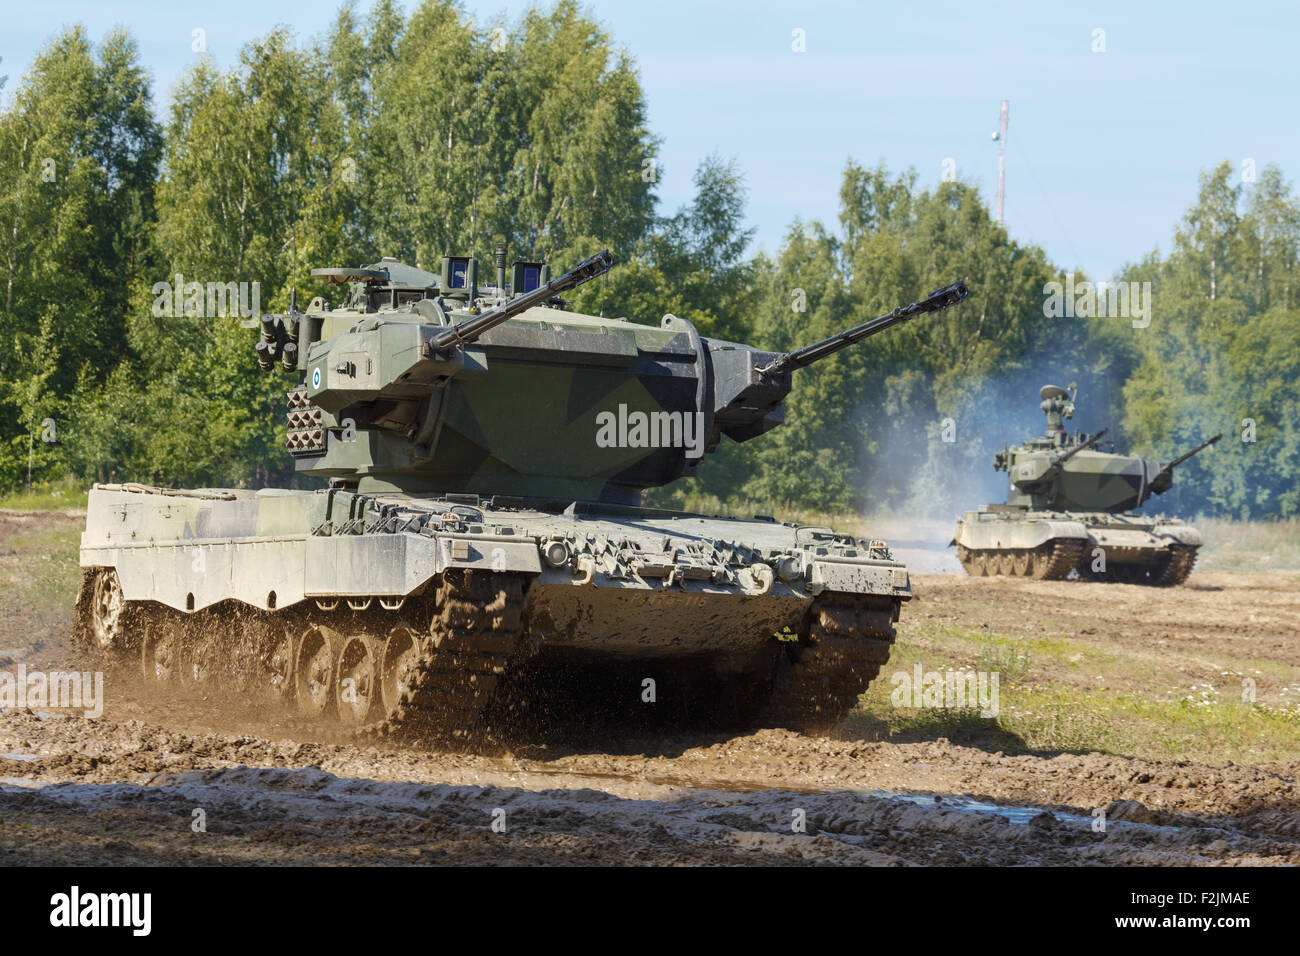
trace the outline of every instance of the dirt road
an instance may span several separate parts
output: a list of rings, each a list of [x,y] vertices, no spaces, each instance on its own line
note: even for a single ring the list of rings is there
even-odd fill
[[[246,735],[176,732],[141,723],[48,718],[22,714],[3,717],[0,733],[0,864],[59,863],[684,863],[1055,864],[1300,863],[1295,768],[1208,767],[1092,755],[1004,755],[946,743],[900,744],[815,739],[771,730],[736,739],[662,741],[640,753],[577,753],[540,756],[382,752],[345,745],[274,741]],[[1105,832],[1095,832],[1096,809],[1105,809]]]
[[[1165,591],[1123,585],[975,580],[949,574],[920,577],[899,631],[899,651],[853,717],[831,738],[767,731],[737,737],[693,735],[666,738],[572,728],[537,739],[496,741],[470,753],[386,750],[355,745],[251,708],[217,715],[212,700],[140,696],[131,680],[109,678],[106,711],[100,719],[43,711],[0,712],[0,864],[66,863],[911,864],[1300,864],[1300,723],[1290,718],[1291,695],[1300,692],[1300,595],[1295,574],[1195,574],[1187,587]],[[76,518],[0,519],[0,669],[65,662],[75,575]],[[939,721],[890,707],[889,674],[899,668],[959,665],[1006,648],[1025,648],[999,718]],[[1136,723],[1133,735],[1094,728],[1082,747],[1044,745],[1069,726],[1038,713],[1077,708],[1096,708],[1086,722]],[[1234,701],[1243,680],[1253,681],[1257,699],[1243,709]],[[1207,685],[1235,702],[1187,695],[1192,685]],[[1229,726],[1223,741],[1205,741],[1205,724]]]

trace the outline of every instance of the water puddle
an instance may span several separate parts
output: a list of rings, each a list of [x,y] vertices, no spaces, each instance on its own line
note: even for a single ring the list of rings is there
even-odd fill
[[[597,788],[603,782],[640,782],[687,791],[718,791],[724,793],[749,794],[775,790],[810,795],[828,795],[838,793],[850,793],[860,797],[909,803],[926,808],[1002,816],[1011,823],[1023,825],[1047,812],[1059,822],[1091,829],[1092,817],[1088,814],[1035,806],[1003,805],[950,794],[918,793],[873,789],[840,789],[738,780],[715,780],[697,777],[678,777],[663,775],[638,775],[551,768],[528,767],[524,772],[591,780]],[[1127,824],[1133,826],[1153,827],[1147,824]]]
[[[969,798],[947,795],[920,794],[911,794],[882,790],[854,790],[857,795],[879,799],[906,802],[927,808],[1003,816],[1012,824],[1025,824],[1047,812],[1059,822],[1076,822],[1083,826],[1090,827],[1092,817],[1081,814],[1036,807],[994,804]]]
[[[1094,819],[1088,814],[1036,806],[1004,805],[951,794],[915,793],[874,789],[834,789],[822,787],[804,787],[783,783],[774,785],[740,780],[711,780],[707,778],[657,775],[641,775],[533,768],[529,767],[528,772],[591,780],[597,787],[602,781],[638,782],[690,791],[718,791],[724,793],[749,794],[774,790],[811,795],[828,795],[838,793],[850,793],[860,797],[908,803],[924,808],[1003,816],[1009,823],[1024,825],[1046,812],[1059,822],[1090,829]],[[1127,823],[1126,825],[1157,829],[1154,825]]]
[[[1003,816],[1012,824],[1026,824],[1045,813],[1049,814],[1059,823],[1074,825],[1091,830],[1095,819],[1091,814],[1043,807],[995,804],[970,798],[944,794],[937,800],[935,794],[911,794],[881,790],[854,790],[857,795],[877,799],[908,802],[919,806],[940,810],[955,810],[962,812]],[[1125,820],[1109,820],[1106,825],[1108,829],[1120,827],[1149,832],[1183,832],[1185,827],[1147,823]]]

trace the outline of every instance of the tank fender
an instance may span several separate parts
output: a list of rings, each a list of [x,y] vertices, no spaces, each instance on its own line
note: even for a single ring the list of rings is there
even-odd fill
[[[1087,540],[1088,534],[1084,525],[1076,521],[1033,517],[1028,515],[1006,516],[981,512],[972,512],[960,521],[952,542],[973,550],[996,549],[1034,549],[1054,539]]]
[[[125,600],[133,601],[153,600],[180,611],[197,611],[231,598],[264,609],[290,606],[304,598],[304,553],[301,539],[274,539],[237,542],[227,540],[142,544],[129,547],[86,547],[81,550],[80,565],[84,568],[113,568],[117,573]]]
[[[1173,543],[1191,547],[1201,547],[1204,542],[1203,537],[1196,527],[1181,523],[1174,524],[1160,524],[1153,530],[1156,535]]]
[[[540,556],[533,539],[516,537],[512,539],[489,535],[439,535],[432,539],[416,533],[313,536],[307,540],[306,593],[310,596],[343,595],[406,595],[416,591],[435,575],[451,567],[474,568],[504,572],[541,573]]]
[[[811,562],[810,590],[816,594],[826,590],[841,592],[891,596],[907,600],[911,598],[910,576],[906,566],[895,563],[869,563],[821,559]]]
[[[466,536],[439,536],[438,541],[438,564],[437,569],[439,573],[450,567],[487,569],[499,572],[519,572],[539,575],[542,569],[540,552],[536,543],[530,538],[519,540],[504,540],[499,536]]]

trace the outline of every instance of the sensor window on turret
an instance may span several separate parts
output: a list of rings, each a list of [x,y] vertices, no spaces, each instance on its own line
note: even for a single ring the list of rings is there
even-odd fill
[[[453,259],[450,265],[450,287],[456,289],[463,289],[467,288],[468,261]]]
[[[517,261],[512,266],[512,284],[511,291],[513,295],[525,294],[540,288],[545,282],[544,264],[535,262]]]

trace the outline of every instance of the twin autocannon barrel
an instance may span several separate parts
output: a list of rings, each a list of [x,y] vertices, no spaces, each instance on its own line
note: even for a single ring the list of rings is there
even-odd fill
[[[606,250],[580,263],[564,275],[541,287],[512,299],[469,319],[457,323],[432,338],[426,347],[426,354],[432,357],[451,348],[471,343],[489,330],[565,291],[605,274],[616,264],[615,258]],[[970,293],[962,280],[931,293],[921,301],[898,308],[883,316],[782,356],[758,371],[764,374],[777,374],[809,365],[846,347],[919,315],[940,311],[963,300]]]
[[[1056,460],[1055,464],[1059,466],[1065,463],[1079,453],[1087,449],[1094,447],[1108,432],[1108,428],[1104,428],[1095,434],[1085,442],[1069,450]]]
[[[1216,443],[1224,436],[1220,433],[1200,444],[1184,454],[1164,465],[1161,470],[1162,473],[1170,471],[1175,467],[1179,465],[1206,448]]]
[[[887,314],[831,336],[823,340],[782,355],[774,361],[758,370],[761,374],[776,375],[810,365],[846,347],[920,315],[941,311],[965,299],[970,294],[963,281],[959,281],[931,293],[921,301],[897,308]]]
[[[1138,501],[1139,506],[1155,493],[1161,493],[1169,487],[1172,480],[1173,469],[1208,447],[1221,440],[1223,434],[1218,434],[1199,444],[1187,452],[1163,465],[1150,481],[1145,483],[1139,494]]]
[[[425,346],[425,356],[432,358],[451,349],[472,343],[488,331],[554,297],[607,273],[616,263],[614,256],[606,250],[588,258],[560,277],[526,293],[514,297],[478,314],[449,326],[431,338]],[[917,316],[940,311],[965,299],[970,292],[961,280],[937,290],[918,302],[897,308],[887,314],[791,352],[783,354],[757,371],[765,375],[776,375],[807,366],[849,346]],[[278,357],[287,370],[297,365],[296,344],[272,315],[262,318],[265,326],[258,348],[259,363],[268,371]]]
[[[430,340],[426,351],[430,355],[472,342],[487,331],[564,291],[574,288],[609,271],[617,262],[607,250],[583,261],[567,273],[534,291],[514,298],[476,316],[453,325]],[[917,316],[940,311],[965,299],[969,292],[962,280],[931,293],[921,301],[897,308],[885,315],[784,355],[759,371],[764,374],[777,374],[812,364],[844,348]]]
[[[472,342],[488,331],[535,306],[608,272],[617,263],[612,254],[606,250],[584,260],[564,275],[532,291],[511,299],[472,318],[456,323],[432,338],[427,345],[427,353],[432,354]]]
[[[1161,475],[1171,472],[1173,468],[1183,463],[1201,451],[1221,440],[1223,434],[1218,434],[1193,448],[1184,454],[1163,465],[1156,475]],[[1059,466],[1068,461],[1077,454],[1096,445],[1103,436],[1107,434],[1108,429],[1102,429],[1085,442],[1072,448],[1056,460],[1055,464]]]

